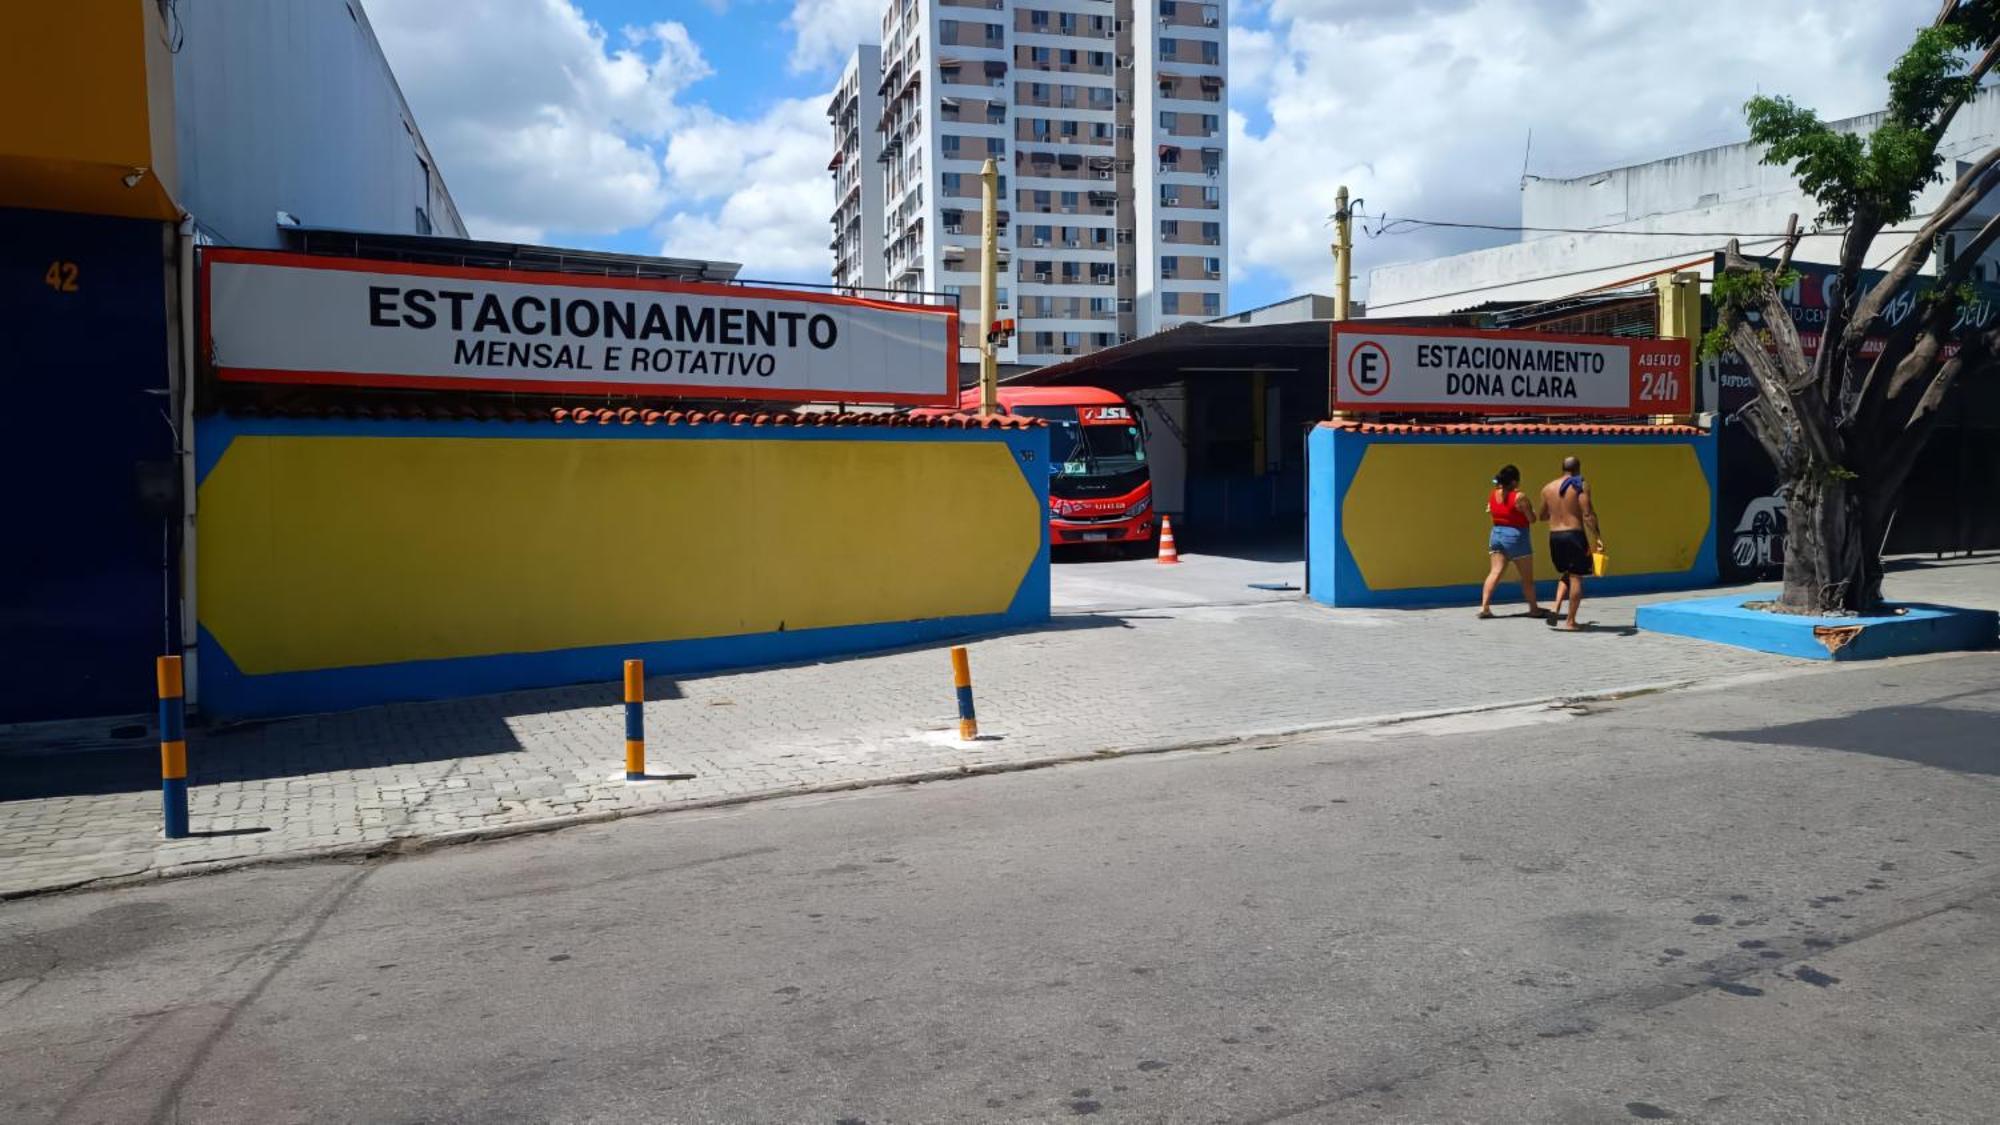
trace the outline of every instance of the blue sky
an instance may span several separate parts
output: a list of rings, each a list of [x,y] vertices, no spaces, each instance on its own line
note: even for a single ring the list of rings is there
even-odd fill
[[[1830,0],[1784,5],[1692,0],[1674,15],[1627,0],[1237,0],[1225,2],[1230,70],[1230,309],[1247,308],[1303,291],[1331,291],[1328,220],[1337,186],[1348,184],[1370,215],[1508,224],[1517,221],[1524,141],[1533,129],[1532,174],[1566,177],[1742,138],[1741,103],[1753,92],[1786,92],[1834,117],[1880,108],[1885,69],[1916,26],[1934,14],[1934,0]],[[826,245],[832,188],[824,167],[834,145],[823,110],[848,49],[877,28],[883,0],[366,0],[367,10],[454,197],[475,236],[742,261],[745,276],[823,281],[831,259]],[[1369,268],[1507,241],[1512,235],[1416,227],[1394,236],[1358,238],[1359,289]]]

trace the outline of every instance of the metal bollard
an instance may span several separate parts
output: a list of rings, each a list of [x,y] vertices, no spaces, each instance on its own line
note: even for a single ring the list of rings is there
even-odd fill
[[[626,781],[645,781],[645,747],[643,706],[644,698],[644,660],[633,659],[624,661],[624,690],[626,733],[625,751]]]
[[[959,734],[961,739],[969,741],[977,738],[978,732],[969,665],[968,650],[963,646],[955,646],[950,650],[959,712]]]
[[[186,838],[189,834],[184,688],[181,656],[162,656],[155,659],[159,715],[164,836],[170,839]]]

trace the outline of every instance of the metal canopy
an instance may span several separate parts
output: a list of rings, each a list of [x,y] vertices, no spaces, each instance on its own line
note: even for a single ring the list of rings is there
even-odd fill
[[[1310,321],[1256,326],[1219,326],[1191,323],[1071,360],[1016,374],[1004,381],[1013,385],[1086,384],[1126,392],[1190,380],[1238,377],[1255,372],[1304,374],[1324,381],[1329,361],[1331,321]]]

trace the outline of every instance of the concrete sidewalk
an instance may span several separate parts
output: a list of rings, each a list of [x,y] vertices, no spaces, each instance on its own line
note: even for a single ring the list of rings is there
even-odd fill
[[[693,781],[624,783],[617,668],[602,685],[382,708],[193,734],[189,751],[194,839],[160,839],[156,749],[145,739],[78,738],[75,727],[0,731],[0,896],[275,857],[303,857],[530,828],[635,812],[1039,764],[1097,755],[1263,736],[1348,722],[1714,680],[1751,673],[1806,673],[1822,666],[1631,631],[1635,598],[1594,600],[1585,611],[1599,631],[1563,636],[1523,617],[1476,621],[1469,610],[1371,611],[1323,609],[1290,593],[1248,590],[1243,581],[1296,579],[1296,565],[1192,557],[1178,569],[1140,561],[1057,568],[1057,604],[1096,606],[1063,613],[1045,630],[981,640],[972,647],[982,741],[956,741],[949,665],[941,648],[648,684],[649,770],[695,773]],[[1980,560],[1899,570],[1890,589],[1898,597],[2000,607],[2000,562]]]

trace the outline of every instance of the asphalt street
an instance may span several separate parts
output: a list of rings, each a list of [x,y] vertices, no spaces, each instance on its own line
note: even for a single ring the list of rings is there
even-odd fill
[[[1873,666],[1562,710],[1513,711],[1220,752],[1174,754],[634,820],[358,864],[308,864],[0,904],[0,1118],[10,1122],[954,1122],[965,1121],[1968,1122],[1992,1120],[2000,1067],[2000,655]]]

